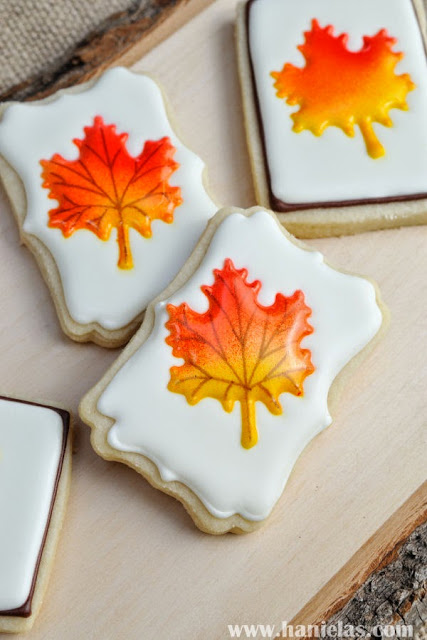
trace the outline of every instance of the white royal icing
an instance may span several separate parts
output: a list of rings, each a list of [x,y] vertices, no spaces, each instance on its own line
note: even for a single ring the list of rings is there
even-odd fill
[[[7,109],[0,126],[0,152],[21,177],[27,194],[28,210],[23,227],[26,233],[32,234],[41,240],[50,251],[59,269],[67,307],[72,318],[80,324],[96,322],[108,330],[118,329],[130,323],[170,281],[189,255],[209,219],[217,209],[205,191],[202,178],[204,166],[200,158],[183,145],[173,130],[168,119],[160,89],[151,78],[131,72],[123,68],[116,68],[106,72],[92,87],[80,93],[66,94],[47,104],[14,104]],[[172,185],[181,187],[183,204],[175,209],[174,221],[171,225],[155,219],[152,224],[153,238],[144,238],[136,230],[130,229],[130,240],[134,263],[134,269],[124,270],[117,268],[118,252],[115,229],[107,242],[101,240],[89,230],[78,230],[69,238],[64,237],[61,230],[48,228],[48,211],[56,206],[54,200],[48,198],[49,190],[42,187],[40,159],[50,159],[56,152],[71,161],[78,158],[78,150],[71,140],[84,138],[83,127],[92,125],[96,115],[102,116],[106,124],[116,124],[118,133],[129,133],[126,146],[130,154],[139,155],[146,140],[156,140],[169,136],[177,150],[173,159],[181,164],[168,181]]]
[[[240,214],[232,214],[221,223],[200,266],[184,286],[167,300],[157,304],[155,324],[151,335],[120,370],[107,387],[98,402],[98,411],[116,420],[108,435],[108,443],[117,450],[142,453],[156,464],[164,481],[179,480],[192,489],[215,517],[224,518],[238,513],[250,520],[264,519],[277,501],[298,456],[311,439],[331,422],[327,404],[328,391],[337,374],[376,334],[382,322],[382,314],[377,304],[373,284],[362,278],[345,274],[326,265],[321,254],[299,248],[282,233],[276,221],[265,211],[258,211],[248,218]],[[256,405],[259,443],[248,451],[241,446],[241,420],[238,402],[230,415],[217,400],[206,398],[193,407],[189,405],[184,396],[168,391],[169,368],[183,362],[172,356],[171,349],[165,342],[168,332],[165,327],[168,316],[165,305],[187,302],[192,309],[200,313],[207,311],[208,300],[199,287],[213,283],[213,269],[222,268],[225,258],[231,258],[237,269],[248,268],[248,281],[259,279],[262,284],[258,300],[263,305],[272,305],[277,291],[289,296],[299,289],[304,292],[306,303],[313,311],[310,321],[315,333],[303,339],[302,347],[311,349],[315,372],[304,381],[304,397],[282,394],[283,415],[273,416],[260,401]]]
[[[427,192],[427,67],[423,41],[411,0],[290,0],[256,0],[250,5],[249,42],[264,131],[272,191],[277,198],[288,203],[305,203],[354,200],[399,196]],[[408,73],[417,86],[407,97],[409,111],[394,109],[389,112],[394,125],[390,128],[374,123],[374,128],[386,151],[384,158],[374,160],[367,154],[362,135],[357,127],[355,138],[348,138],[340,128],[328,127],[321,137],[315,137],[309,130],[298,134],[292,131],[293,122],[290,115],[298,110],[277,97],[271,71],[281,71],[286,61],[302,68],[306,63],[297,46],[304,42],[304,31],[310,30],[312,18],[317,18],[322,28],[332,23],[336,34],[349,33],[349,49],[360,50],[363,35],[373,35],[385,27],[398,41],[394,51],[402,51],[405,55],[396,68],[396,74]]]
[[[0,537],[0,612],[22,607],[28,599],[49,515],[59,465],[62,453],[64,432],[62,417],[55,411],[47,408],[0,399],[0,512],[1,516]]]

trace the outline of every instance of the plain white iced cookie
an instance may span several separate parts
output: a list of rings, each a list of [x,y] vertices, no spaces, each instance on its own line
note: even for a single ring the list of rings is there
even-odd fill
[[[0,632],[21,632],[31,628],[41,606],[62,525],[68,493],[71,470],[71,435],[70,414],[61,409],[25,401],[0,397],[0,510],[2,522],[0,529]]]

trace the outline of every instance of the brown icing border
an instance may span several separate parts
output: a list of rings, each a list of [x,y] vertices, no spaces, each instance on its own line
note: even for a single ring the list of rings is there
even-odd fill
[[[261,0],[247,0],[245,8],[247,50],[250,69],[250,74],[254,97],[257,123],[260,136],[270,207],[275,211],[281,213],[288,213],[302,210],[332,208],[347,207],[362,205],[367,205],[386,204],[395,202],[412,201],[427,199],[427,192],[378,198],[355,199],[349,200],[296,203],[289,203],[278,198],[273,192],[271,184],[271,175],[266,148],[266,143],[264,127],[262,118],[254,69],[251,55],[249,29],[251,7],[254,3]],[[413,0],[409,0],[414,12],[422,41],[427,61],[427,44]]]
[[[62,420],[63,430],[63,435],[61,452],[49,511],[45,529],[37,559],[29,594],[26,600],[21,606],[11,610],[0,611],[0,616],[22,617],[27,618],[31,616],[32,610],[32,603],[41,561],[43,554],[50,525],[53,510],[56,499],[59,482],[61,476],[70,427],[70,413],[62,409],[48,405],[4,396],[0,396],[0,400],[9,401],[43,408],[51,410],[59,414]]]

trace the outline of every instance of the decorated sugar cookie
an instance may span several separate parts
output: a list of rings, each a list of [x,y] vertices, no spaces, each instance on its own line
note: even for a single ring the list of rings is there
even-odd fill
[[[52,407],[6,398],[0,398],[0,511],[1,515],[0,540],[0,632],[18,632],[30,629],[41,606],[64,514],[71,470],[70,417],[67,412]]]
[[[6,105],[0,125],[0,174],[9,196],[20,228],[22,239],[34,254],[52,293],[63,329],[72,338],[79,341],[92,340],[105,346],[115,346],[126,341],[134,331],[148,302],[165,288],[190,254],[209,218],[217,210],[203,185],[203,162],[182,143],[172,128],[160,89],[151,78],[119,68],[106,72],[99,80],[65,91],[40,102]]]
[[[427,65],[424,9],[420,0],[300,0],[247,0],[238,10],[237,42],[247,136],[258,202],[275,210],[288,230],[302,237],[325,236],[427,222]]]
[[[282,228],[274,214],[258,207],[247,211],[230,208],[217,212],[180,275],[149,308],[142,326],[126,349],[96,386],[85,396],[79,408],[82,419],[92,427],[92,445],[102,457],[127,463],[148,479],[152,485],[182,501],[199,528],[210,533],[247,532],[256,529],[270,514],[300,453],[313,437],[332,422],[329,409],[335,398],[337,376],[341,381],[353,368],[353,359],[377,338],[384,321],[384,310],[372,281],[341,272],[326,264],[321,254],[301,245]]]

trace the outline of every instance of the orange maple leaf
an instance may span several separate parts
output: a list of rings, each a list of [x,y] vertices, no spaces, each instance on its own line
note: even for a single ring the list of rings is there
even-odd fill
[[[180,187],[170,187],[167,180],[180,165],[172,160],[176,150],[168,137],[155,141],[146,141],[142,151],[137,157],[131,157],[126,148],[127,133],[117,134],[115,125],[105,125],[101,116],[96,116],[93,125],[84,129],[85,138],[72,140],[79,150],[79,158],[70,162],[57,153],[49,160],[41,160],[43,187],[50,189],[49,198],[59,201],[58,206],[49,211],[49,227],[61,229],[64,236],[68,237],[80,229],[88,229],[105,241],[109,239],[112,229],[116,227],[119,250],[118,268],[132,269],[133,263],[129,239],[129,229],[133,228],[146,238],[152,236],[151,221],[157,219],[171,224],[175,208],[182,203]]]
[[[389,36],[387,30],[380,30],[374,37],[364,36],[361,50],[354,52],[347,49],[348,35],[344,33],[334,37],[334,26],[320,27],[318,21],[313,19],[311,31],[305,32],[305,44],[298,46],[306,61],[305,67],[299,68],[289,63],[285,64],[281,72],[272,72],[278,97],[285,98],[288,105],[300,105],[300,110],[291,116],[294,122],[293,130],[297,133],[309,129],[315,136],[320,136],[329,125],[339,127],[350,137],[354,137],[354,126],[358,125],[363,135],[368,153],[373,158],[379,158],[385,154],[384,148],[378,139],[372,126],[374,121],[388,127],[393,125],[388,112],[394,108],[407,110],[406,95],[416,87],[409,74],[395,75],[395,67],[405,54],[391,50],[398,40]]]
[[[259,281],[247,283],[247,269],[236,270],[231,259],[225,259],[223,270],[214,270],[214,285],[200,288],[209,300],[209,310],[201,314],[194,311],[184,302],[177,307],[168,304],[169,319],[165,325],[171,334],[165,340],[172,348],[173,356],[184,359],[185,364],[172,367],[168,389],[173,392],[183,394],[191,406],[208,397],[220,400],[225,411],[231,412],[237,400],[241,406],[242,431],[241,442],[243,447],[251,449],[258,441],[255,402],[262,401],[272,414],[280,415],[283,411],[278,397],[285,392],[298,396],[303,396],[303,380],[314,371],[310,351],[300,347],[302,339],[314,331],[307,321],[312,311],[304,302],[304,294],[298,290],[290,298],[278,293],[273,304],[268,307],[262,306],[257,299],[261,286]]]

